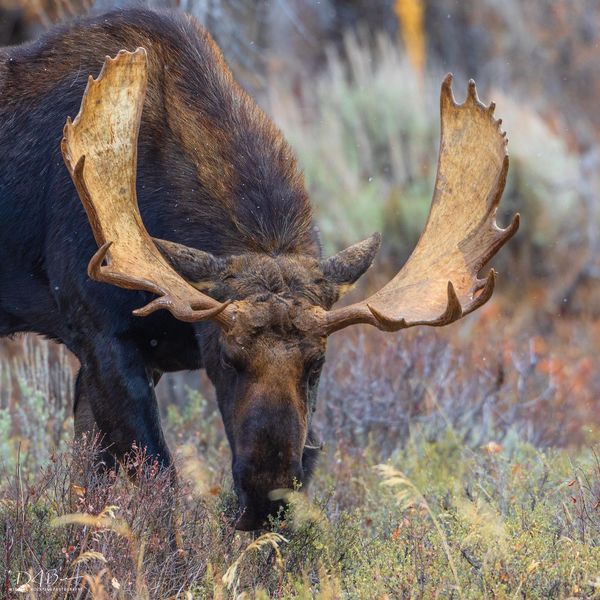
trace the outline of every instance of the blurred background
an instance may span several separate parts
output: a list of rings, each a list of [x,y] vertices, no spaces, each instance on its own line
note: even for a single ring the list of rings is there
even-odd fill
[[[594,0],[504,0],[257,0],[183,0],[175,2],[156,1],[150,6],[191,12],[212,32],[237,77],[284,131],[300,159],[328,254],[380,230],[385,242],[376,264],[348,302],[375,289],[394,275],[414,247],[427,216],[435,174],[439,128],[439,87],[445,72],[454,72],[456,99],[464,99],[468,78],[475,78],[482,102],[495,101],[509,138],[510,172],[499,215],[501,225],[517,210],[522,214],[522,229],[493,262],[500,275],[494,300],[467,319],[442,330],[411,330],[395,336],[355,327],[333,337],[321,389],[318,423],[320,437],[358,449],[372,443],[384,456],[405,440],[416,424],[434,437],[450,423],[470,445],[502,440],[512,432],[537,445],[581,446],[596,440],[600,424],[600,373],[597,349],[600,342],[600,110],[600,5]],[[47,342],[31,337],[0,341],[0,455],[15,456],[17,446],[40,462],[70,439],[73,358]],[[0,0],[0,45],[26,42],[58,23],[88,13],[132,4],[123,0]],[[197,373],[166,376],[159,387],[165,411],[184,411],[191,390],[200,390],[211,432],[191,422],[185,434],[200,447],[224,440],[210,387]]]

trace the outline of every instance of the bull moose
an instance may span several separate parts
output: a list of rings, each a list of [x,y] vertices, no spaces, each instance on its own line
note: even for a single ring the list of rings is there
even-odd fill
[[[493,270],[482,280],[477,273],[518,228],[518,214],[504,230],[496,225],[495,216],[507,174],[506,138],[490,107],[480,103],[472,80],[464,104],[455,103],[448,75],[441,86],[441,148],[432,206],[425,229],[409,261],[388,284],[366,300],[338,309],[331,308],[370,266],[380,245],[379,233],[328,258],[321,258],[320,244],[303,178],[290,148],[272,122],[233,78],[212,38],[192,17],[133,8],[87,18],[54,29],[34,43],[0,50],[0,335],[33,331],[65,344],[80,360],[74,407],[76,437],[99,431],[107,444],[103,463],[116,466],[134,441],[167,468],[172,460],[161,429],[154,387],[164,372],[204,368],[214,386],[232,453],[233,480],[242,511],[236,527],[244,530],[257,529],[278,505],[269,492],[308,482],[318,454],[310,431],[328,335],[351,325],[366,324],[391,332],[418,325],[444,326],[481,307],[492,295],[495,279]]]

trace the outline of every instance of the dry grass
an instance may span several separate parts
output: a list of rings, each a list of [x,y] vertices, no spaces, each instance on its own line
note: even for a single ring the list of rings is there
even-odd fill
[[[173,551],[169,544],[172,484],[168,473],[159,473],[138,449],[129,459],[129,467],[139,472],[138,485],[110,473],[98,481],[87,466],[94,460],[91,447],[75,448],[75,458],[46,444],[48,455],[30,453],[5,460],[0,486],[0,572],[4,572],[6,593],[30,582],[30,598],[157,598],[178,597],[367,598],[430,597],[436,593],[466,597],[541,597],[594,596],[600,573],[600,470],[593,448],[590,417],[579,422],[580,431],[567,438],[548,412],[561,388],[540,364],[549,359],[534,343],[508,357],[507,373],[499,379],[496,341],[487,342],[476,349],[480,364],[468,361],[468,346],[456,349],[462,332],[456,331],[445,341],[433,332],[405,334],[402,346],[364,332],[340,338],[330,352],[318,415],[319,434],[327,442],[309,495],[292,493],[289,512],[272,521],[270,531],[259,537],[234,531],[231,521],[236,509],[229,473],[229,453],[215,404],[194,391],[185,406],[166,405],[165,424],[172,448],[177,448],[184,552]],[[41,437],[57,406],[48,400],[37,401],[35,382],[27,395],[18,397],[21,412],[39,424]],[[88,475],[70,504],[70,481],[74,467]],[[18,449],[18,435],[6,442]],[[560,442],[569,443],[571,450],[557,449]],[[487,325],[483,317],[477,331]],[[28,341],[29,353],[37,347]]]

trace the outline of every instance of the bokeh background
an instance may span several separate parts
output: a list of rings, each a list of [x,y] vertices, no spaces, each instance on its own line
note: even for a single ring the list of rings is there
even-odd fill
[[[449,432],[462,451],[505,456],[506,470],[515,467],[514,449],[526,446],[534,452],[563,452],[562,457],[592,455],[600,432],[600,78],[600,4],[594,0],[257,0],[183,0],[148,4],[190,12],[209,28],[237,77],[281,128],[298,154],[328,254],[381,230],[384,241],[379,259],[347,301],[364,296],[391,278],[413,249],[427,216],[435,174],[439,128],[438,90],[444,73],[453,72],[456,99],[464,99],[468,78],[475,78],[482,102],[495,101],[509,139],[510,171],[498,218],[503,225],[516,210],[522,214],[521,229],[493,262],[500,275],[494,298],[475,314],[442,330],[423,329],[388,335],[357,326],[331,338],[316,420],[319,436],[325,443],[323,464],[331,477],[332,510],[325,511],[331,523],[346,508],[364,506],[369,492],[356,489],[358,471],[404,453],[417,436],[431,444],[447,444]],[[9,473],[20,463],[33,472],[70,445],[72,426],[70,414],[76,361],[61,348],[30,336],[0,342],[0,454]],[[164,376],[158,390],[172,447],[188,448],[209,489],[220,491],[228,484],[228,452],[210,385],[196,373]],[[121,0],[0,0],[0,46],[27,41],[59,22],[90,12],[131,5]],[[576,592],[557,575],[558,587],[540,587],[542,597]],[[598,520],[585,523],[596,545],[599,537]],[[598,492],[597,471],[586,489],[592,500]],[[431,465],[425,451],[419,470],[426,472]],[[315,489],[326,489],[324,473]]]

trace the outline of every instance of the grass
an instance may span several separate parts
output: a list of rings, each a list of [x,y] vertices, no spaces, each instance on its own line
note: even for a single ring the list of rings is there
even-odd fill
[[[224,491],[215,491],[224,481],[216,477],[214,489],[200,494],[187,484],[183,498],[185,556],[179,557],[168,550],[164,525],[164,480],[157,476],[137,487],[118,479],[103,492],[81,499],[83,513],[65,517],[64,482],[69,464],[62,458],[39,479],[11,483],[18,496],[5,498],[0,509],[4,525],[2,541],[10,586],[24,586],[26,570],[39,582],[40,576],[74,587],[96,586],[94,597],[166,598],[179,592],[182,597],[240,597],[241,593],[276,598],[329,597],[380,598],[452,596],[466,598],[493,597],[593,597],[598,591],[600,571],[600,539],[598,459],[591,451],[573,457],[564,451],[541,452],[515,438],[505,446],[490,444],[478,449],[463,447],[450,429],[444,438],[432,442],[417,433],[382,466],[369,448],[351,455],[338,451],[326,457],[314,484],[312,501],[295,494],[288,513],[272,521],[271,530],[257,537],[234,532],[221,509],[231,500]],[[31,582],[37,598],[54,597],[39,586]]]
[[[471,393],[472,407],[479,402],[456,362],[460,355],[433,334],[406,335],[406,356],[391,342],[375,357],[369,348],[379,336],[343,344],[354,349],[347,354],[334,347],[324,384],[318,427],[326,446],[309,495],[291,491],[288,513],[279,515],[261,535],[235,532],[230,518],[236,508],[229,473],[229,453],[214,401],[195,390],[165,405],[165,425],[172,448],[177,448],[184,552],[171,551],[168,541],[170,477],[154,468],[138,449],[128,460],[141,476],[138,485],[110,473],[101,482],[89,477],[80,488],[69,489],[72,472],[93,460],[92,447],[78,447],[71,458],[69,426],[57,443],[47,444],[47,455],[24,448],[19,431],[20,414],[28,414],[44,436],[57,406],[33,387],[19,387],[19,412],[11,411],[8,444],[14,451],[4,454],[0,491],[0,571],[7,597],[54,598],[432,598],[545,598],[598,597],[600,593],[600,464],[597,447],[588,441],[573,448],[539,447],[526,440],[549,435],[537,418],[527,427],[522,414],[511,422],[508,408],[486,418],[462,418],[452,372]],[[335,412],[337,397],[326,398],[336,379],[338,394],[346,390],[339,380],[351,367],[355,378],[346,383],[356,387],[369,369],[372,388],[355,388],[364,405],[370,392],[411,412],[403,427],[393,430],[394,410],[381,403],[360,418],[340,421]],[[403,392],[386,389],[386,365],[402,366],[402,357],[417,357],[410,368],[416,381],[435,355],[440,369],[426,378],[436,398],[426,406],[410,409]],[[33,352],[53,366],[53,349],[27,342],[21,361]],[[371,416],[384,417],[391,412],[388,436]],[[39,384],[47,390],[58,384],[43,376]],[[349,396],[347,411],[350,415],[358,408]]]

